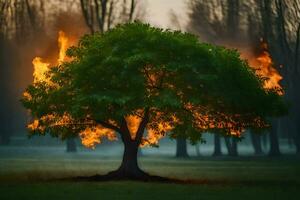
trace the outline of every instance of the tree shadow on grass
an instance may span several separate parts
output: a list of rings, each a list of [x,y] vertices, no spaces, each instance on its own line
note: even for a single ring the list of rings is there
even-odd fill
[[[282,188],[291,187],[300,187],[300,180],[243,180],[232,180],[220,179],[216,180],[212,179],[180,179],[165,177],[150,175],[148,175],[142,178],[140,177],[136,177],[116,176],[112,173],[109,173],[105,175],[101,175],[87,176],[81,176],[69,178],[59,179],[60,181],[89,182],[98,182],[121,181],[135,181],[149,183],[159,183],[174,184],[195,185],[228,186],[237,186],[258,187],[284,187]]]

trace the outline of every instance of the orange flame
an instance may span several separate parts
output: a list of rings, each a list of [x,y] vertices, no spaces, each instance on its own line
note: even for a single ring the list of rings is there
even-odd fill
[[[59,49],[59,54],[58,63],[60,64],[65,61],[66,55],[66,51],[69,46],[68,45],[68,39],[63,31],[59,31],[58,43]]]
[[[38,57],[35,57],[32,62],[32,63],[34,67],[33,78],[34,76],[34,83],[41,82],[43,82],[44,81],[49,83],[50,82],[48,78],[47,80],[46,73],[49,69],[50,63],[42,61],[42,58]],[[69,46],[70,48],[70,43],[68,38],[64,32],[63,31],[59,31],[58,38],[58,42],[59,52],[57,62],[58,64],[62,64],[62,62],[66,61],[66,51]]]
[[[43,63],[42,58],[38,57],[35,57],[32,62],[32,63],[34,67],[33,78],[34,76],[34,83],[40,82],[42,81],[46,81],[47,79],[46,80],[46,75],[45,75],[49,68],[48,68],[50,64],[51,63],[44,62]]]
[[[257,70],[257,74],[263,76],[261,77],[266,77],[269,79],[265,80],[264,87],[264,88],[269,89],[274,89],[272,88],[281,89],[277,91],[279,94],[283,94],[282,89],[282,88],[279,83],[282,79],[282,77],[278,72],[273,66],[273,63],[270,54],[267,52],[269,51],[264,50],[257,58],[257,60],[260,64],[259,70]]]
[[[141,118],[135,115],[130,115],[125,118],[126,120],[127,126],[128,128],[132,139],[135,139],[136,135],[137,132],[140,124],[142,120]]]
[[[271,56],[268,51],[268,46],[266,42],[262,39],[259,41],[261,42],[260,46],[261,50],[261,52],[258,56],[254,57],[250,55],[246,52],[242,53],[242,56],[248,60],[249,62],[250,67],[254,68],[256,70],[256,74],[266,79],[264,82],[264,88],[267,89],[276,89],[278,94],[283,95],[283,91],[281,86],[279,83],[283,78],[279,73],[274,67],[274,65]]]
[[[79,134],[81,139],[82,143],[85,147],[94,149],[96,145],[101,143],[101,138],[106,137],[111,141],[116,140],[117,140],[117,138],[115,133],[113,130],[105,128],[99,125],[96,126],[91,128],[89,127],[87,128]]]

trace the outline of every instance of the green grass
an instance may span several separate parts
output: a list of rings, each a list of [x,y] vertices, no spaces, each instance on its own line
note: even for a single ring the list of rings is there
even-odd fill
[[[61,178],[86,175],[86,176],[98,173],[103,174],[111,170],[116,169],[120,161],[119,157],[101,157],[77,155],[72,155],[64,156],[60,155],[48,156],[0,156],[0,199],[74,199],[170,199],[174,200],[179,199],[276,199],[298,199],[298,192],[300,185],[300,160],[290,157],[285,157],[276,159],[264,158],[243,158],[234,160],[205,158],[206,159],[191,159],[179,160],[169,157],[144,157],[140,159],[140,164],[143,169],[152,174],[187,180],[198,180],[200,184],[177,184],[147,183],[127,181],[113,182],[79,182],[58,180]]]

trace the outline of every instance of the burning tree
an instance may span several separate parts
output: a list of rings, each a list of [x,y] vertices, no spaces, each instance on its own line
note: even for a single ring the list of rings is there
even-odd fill
[[[205,132],[220,133],[239,137],[245,129],[263,129],[269,127],[267,117],[283,114],[285,110],[282,98],[275,89],[264,89],[264,79],[258,76],[240,56],[238,51],[199,42],[196,36],[178,31],[163,30],[146,24],[136,22],[117,26],[103,34],[86,35],[80,41],[77,47],[68,48],[67,54],[71,59],[47,70],[44,79],[36,81],[26,89],[22,102],[25,107],[30,110],[35,120],[27,126],[32,134],[44,134],[49,133],[56,137],[64,138],[80,136],[84,145],[89,147],[93,147],[100,142],[103,137],[113,140],[117,139],[117,133],[124,144],[124,151],[122,163],[119,169],[108,174],[107,177],[146,179],[151,177],[139,168],[137,160],[137,154],[139,146],[152,145],[157,145],[158,139],[167,134],[172,137],[184,136],[194,142],[201,139],[201,134]]]

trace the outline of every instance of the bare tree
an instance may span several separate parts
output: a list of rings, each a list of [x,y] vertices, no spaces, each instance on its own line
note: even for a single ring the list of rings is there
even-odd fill
[[[20,48],[15,48],[30,42],[36,35],[42,33],[43,21],[43,15],[44,13],[42,0],[1,0],[0,3],[0,62],[0,82],[1,90],[3,93],[0,100],[0,118],[3,123],[0,128],[0,143],[9,144],[9,139],[16,127],[21,126],[24,117],[23,116],[22,111],[16,108],[18,88],[12,86],[11,82],[16,82],[14,77],[16,72],[20,71],[20,65],[19,61],[20,57]]]
[[[86,23],[91,33],[98,31],[102,33],[109,29],[117,23],[124,22],[128,22],[133,20],[136,13],[137,3],[138,5],[138,0],[129,0],[131,1],[125,0],[80,0],[81,10]]]
[[[300,97],[299,93],[300,87],[299,58],[300,54],[299,50],[300,32],[300,2],[291,0],[278,0],[272,1],[268,0],[264,0],[259,3],[261,13],[262,29],[264,35],[270,45],[270,50],[273,58],[278,65],[281,64],[283,68],[278,68],[281,72],[284,78],[282,83],[285,88],[285,98],[291,103],[289,119],[290,120],[274,121],[274,126],[285,123],[284,127],[286,132],[290,132],[294,139],[297,149],[297,153],[300,153],[300,128],[299,124],[300,120],[300,104],[299,106]]]

